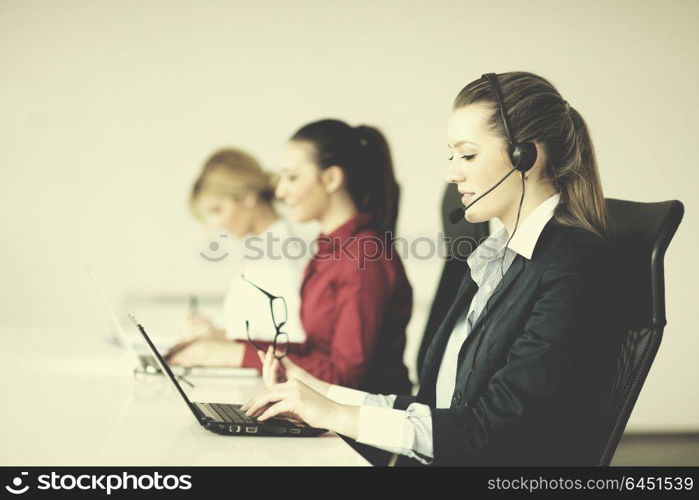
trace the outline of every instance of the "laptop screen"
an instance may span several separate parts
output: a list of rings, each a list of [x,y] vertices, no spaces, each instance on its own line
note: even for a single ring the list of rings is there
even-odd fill
[[[192,404],[171,370],[158,351],[150,339],[142,325],[131,315],[129,315],[130,320],[135,324],[145,339],[148,346],[156,360],[162,372],[165,373],[175,386],[187,405],[189,409],[199,421],[199,417],[192,407]]]
[[[127,350],[129,354],[134,360],[136,367],[141,367],[141,362],[138,355],[125,334],[121,324],[118,319],[113,307],[104,290],[94,270],[90,267],[88,267],[88,271],[95,289],[105,310],[107,319],[111,324],[117,339]]]

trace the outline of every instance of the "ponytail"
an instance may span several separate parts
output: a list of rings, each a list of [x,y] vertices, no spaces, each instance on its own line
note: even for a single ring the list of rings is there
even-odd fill
[[[382,231],[394,233],[398,214],[399,196],[399,187],[395,179],[389,146],[383,134],[377,129],[370,126],[361,125],[355,128],[360,139],[361,146],[364,151],[366,175],[362,182],[365,186],[360,186],[357,191],[364,191],[364,199],[361,207],[363,211],[367,211],[373,214],[378,226]]]
[[[374,127],[363,125],[352,127],[340,120],[326,119],[309,124],[299,129],[290,140],[308,142],[314,147],[316,164],[321,170],[337,165],[345,173],[346,187],[359,212],[367,212],[372,215],[375,228],[381,232],[394,232],[398,213],[399,189],[394,174],[392,161],[388,144],[382,133]]]
[[[560,168],[551,170],[556,177],[556,182],[562,184],[560,191],[561,201],[555,214],[557,221],[564,225],[581,227],[593,233],[602,238],[608,238],[608,223],[605,202],[592,140],[586,123],[578,111],[570,106],[569,113],[571,124],[569,135],[570,151],[565,165]]]

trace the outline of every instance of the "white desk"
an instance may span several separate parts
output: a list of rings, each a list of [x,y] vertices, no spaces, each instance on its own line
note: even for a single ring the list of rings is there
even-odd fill
[[[3,401],[3,410],[0,414],[0,465],[141,465],[146,466],[221,465],[369,465],[366,461],[338,436],[330,433],[317,438],[295,438],[216,435],[202,428],[165,378],[161,376],[139,376],[137,380],[130,372],[131,363],[125,354],[101,341],[95,332],[66,332],[24,328],[0,327],[0,395]],[[193,401],[231,403],[242,403],[264,386],[259,378],[219,379],[190,378],[196,386],[193,390],[184,386]]]

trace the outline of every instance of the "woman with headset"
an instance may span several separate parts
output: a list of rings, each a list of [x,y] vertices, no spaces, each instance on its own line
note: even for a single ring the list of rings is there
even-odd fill
[[[591,139],[584,119],[546,79],[530,73],[487,74],[465,86],[457,95],[448,127],[449,165],[446,181],[457,184],[464,205],[453,217],[479,223],[497,217],[504,226],[479,245],[468,259],[469,270],[425,357],[418,395],[372,394],[323,383],[286,358],[277,359],[270,350],[265,355],[264,377],[269,387],[246,403],[247,413],[263,420],[281,413],[399,455],[397,465],[594,465],[601,450],[606,382],[611,376],[618,331],[610,321],[612,284],[605,204]]]

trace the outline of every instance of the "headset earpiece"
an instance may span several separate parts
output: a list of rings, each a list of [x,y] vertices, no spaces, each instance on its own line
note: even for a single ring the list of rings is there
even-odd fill
[[[490,85],[495,95],[498,105],[509,146],[508,151],[510,159],[514,168],[523,173],[531,169],[536,161],[537,153],[534,143],[530,142],[525,142],[519,143],[515,141],[511,133],[503,96],[500,89],[497,78],[496,73],[489,73],[481,75]]]
[[[510,158],[514,167],[519,171],[523,173],[526,172],[532,168],[536,161],[537,155],[537,151],[533,142],[525,142],[523,143],[518,143],[512,148],[510,148]]]

